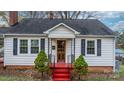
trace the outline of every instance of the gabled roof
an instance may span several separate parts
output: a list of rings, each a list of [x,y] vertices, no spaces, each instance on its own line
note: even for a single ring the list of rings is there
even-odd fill
[[[103,23],[98,20],[94,19],[79,19],[69,20],[55,19],[51,20],[47,19],[31,18],[26,18],[28,19],[24,19],[17,24],[17,25],[10,27],[6,30],[2,28],[0,28],[0,34],[6,33],[7,34],[42,34],[49,29],[50,29],[55,26],[61,23],[62,23],[68,26],[78,32],[82,35],[114,35],[114,32],[106,26]]]
[[[63,23],[60,23],[55,26],[51,28],[44,32],[45,33],[47,34],[51,31],[60,26],[63,26],[67,28],[73,32],[73,33],[78,34],[80,33],[78,32],[72,28]]]
[[[4,36],[2,35],[5,34],[9,32],[9,28],[7,27],[0,27],[0,38]]]

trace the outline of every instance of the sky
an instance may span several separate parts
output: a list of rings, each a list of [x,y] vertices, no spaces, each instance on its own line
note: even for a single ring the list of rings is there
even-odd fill
[[[108,12],[98,12],[98,15],[97,16],[99,20],[109,27],[113,30],[115,31],[124,32],[124,11],[112,11]]]
[[[108,11],[110,12],[106,11],[97,11],[96,14],[97,12],[96,17],[98,19],[110,28],[114,31],[124,32],[124,11]]]

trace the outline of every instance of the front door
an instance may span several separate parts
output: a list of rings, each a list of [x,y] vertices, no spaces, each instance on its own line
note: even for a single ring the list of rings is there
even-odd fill
[[[57,62],[60,63],[64,63],[65,61],[65,48],[66,50],[65,45],[66,41],[64,40],[57,40]]]

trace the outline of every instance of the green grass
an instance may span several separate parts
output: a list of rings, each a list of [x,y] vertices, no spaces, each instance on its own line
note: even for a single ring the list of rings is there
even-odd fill
[[[124,48],[121,48],[122,51],[124,51]]]
[[[0,74],[0,81],[32,81],[34,79],[30,78],[24,77],[10,76],[1,76]]]
[[[121,77],[122,75],[124,78],[124,65],[121,65],[120,68],[120,73],[119,71]]]
[[[121,65],[120,68],[120,72],[119,73],[115,73],[114,75],[116,78],[115,79],[111,78],[99,77],[100,78],[95,77],[97,78],[91,78],[87,80],[90,81],[116,81],[114,80],[119,81],[117,80],[121,81],[119,80],[124,80],[124,65]]]
[[[100,77],[98,78],[93,78],[87,80],[89,81],[110,81],[114,79],[108,78]]]

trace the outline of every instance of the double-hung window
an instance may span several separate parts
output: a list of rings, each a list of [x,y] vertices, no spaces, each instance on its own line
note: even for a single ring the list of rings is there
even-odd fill
[[[28,40],[20,40],[20,53],[23,54],[27,54],[28,52]]]
[[[87,55],[95,55],[95,40],[87,40]]]
[[[34,54],[39,52],[39,40],[31,40],[31,53]]]

